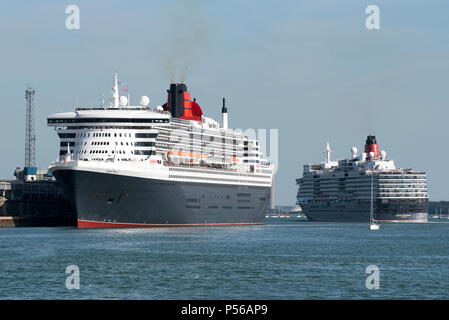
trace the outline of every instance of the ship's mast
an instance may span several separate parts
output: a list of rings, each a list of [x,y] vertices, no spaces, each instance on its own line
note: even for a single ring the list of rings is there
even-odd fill
[[[326,151],[325,149],[326,157],[326,162],[329,163],[331,162],[331,160],[330,156],[331,152],[329,144],[329,142],[327,142],[326,145]]]
[[[222,116],[222,128],[227,130],[228,128],[228,118],[227,109],[225,105],[225,98],[223,98]]]
[[[118,73],[116,72],[114,72],[114,78],[113,95],[113,106],[114,108],[118,108],[119,106],[119,97],[118,80]]]

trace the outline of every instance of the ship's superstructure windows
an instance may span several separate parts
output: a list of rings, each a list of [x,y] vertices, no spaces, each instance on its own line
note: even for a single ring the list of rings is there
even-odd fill
[[[60,147],[67,147],[68,144],[71,148],[72,147],[75,146],[75,142],[73,141],[69,141],[71,142],[60,142]]]
[[[70,138],[74,138],[76,137],[76,133],[64,133],[58,132],[58,134],[59,138],[64,139]]]
[[[153,150],[134,150],[134,154],[139,155],[154,155],[157,153]]]
[[[202,183],[249,184],[266,187],[271,185],[272,167],[268,160],[262,158],[257,140],[249,140],[239,132],[222,126],[216,121],[203,115],[201,109],[185,90],[179,97],[174,90],[172,93],[178,100],[157,108],[141,107],[127,107],[77,108],[76,112],[58,114],[48,117],[48,126],[54,126],[60,138],[60,156],[57,162],[63,165],[75,161],[76,165],[98,167],[113,172],[123,170],[130,172],[137,171],[145,175],[156,174],[169,179],[181,179],[185,181],[197,180]],[[218,208],[219,204],[213,204],[210,208]],[[249,205],[243,209],[254,208]],[[115,161],[120,163],[114,166]]]
[[[137,138],[156,138],[157,134],[155,133],[136,133],[135,136]]]
[[[148,142],[142,141],[138,141],[133,145],[138,146],[144,146],[142,147],[149,146],[155,146],[155,142]]]
[[[243,160],[244,163],[253,164],[258,164],[260,163],[261,153],[257,145],[257,141],[255,140],[249,140],[245,142],[244,146],[245,145],[244,149]]]

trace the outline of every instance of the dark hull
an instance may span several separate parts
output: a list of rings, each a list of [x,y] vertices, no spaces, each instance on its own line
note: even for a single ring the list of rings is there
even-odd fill
[[[330,200],[317,200],[301,206],[309,221],[334,222],[370,222],[370,205],[369,200],[363,203],[359,203],[354,201],[341,201],[337,202]],[[391,200],[387,203],[384,203],[380,200],[375,201],[373,213],[375,220],[382,222],[427,222],[428,216],[428,200],[423,200],[419,202],[413,199],[411,200]]]
[[[77,213],[78,227],[141,227],[164,226],[195,226],[220,225],[263,224],[270,194],[270,187],[260,187],[182,182],[177,182],[75,170],[54,170],[54,175],[72,201]]]

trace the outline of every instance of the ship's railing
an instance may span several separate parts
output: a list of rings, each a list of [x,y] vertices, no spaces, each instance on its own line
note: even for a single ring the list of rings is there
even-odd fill
[[[152,108],[144,107],[134,106],[132,107],[117,108],[111,107],[106,107],[86,108],[78,107],[77,106],[76,111],[96,111],[105,110],[116,111],[118,110],[123,111],[142,110],[143,110],[155,113],[164,114],[170,114],[170,112],[169,111],[161,110],[157,110]]]
[[[79,107],[76,108],[76,111],[90,111],[107,110],[144,110],[144,108],[142,107],[137,107],[121,108],[107,107],[103,107],[99,106],[101,107],[93,107],[89,108]]]
[[[255,173],[257,172],[254,170],[250,171],[248,171],[248,166],[225,166],[227,167],[215,166],[211,165],[211,166],[195,164],[175,164],[168,161],[164,161],[163,164],[168,167],[173,168],[187,168],[203,170],[223,171],[230,172],[251,173]],[[265,169],[269,169],[272,168],[268,165],[265,166],[261,165],[260,168]],[[258,172],[257,173],[257,174],[262,174]]]
[[[409,168],[405,169],[399,168],[400,169],[388,170],[374,170],[375,173],[386,174],[400,175],[401,174],[411,174],[424,175],[427,173],[420,171],[414,171],[413,169]]]
[[[197,169],[214,170],[221,171],[225,170],[226,171],[231,171],[236,172],[239,170],[235,167],[223,167],[207,166],[203,165],[183,164],[175,164],[168,161],[164,161],[163,164],[168,167],[175,168],[188,168]]]

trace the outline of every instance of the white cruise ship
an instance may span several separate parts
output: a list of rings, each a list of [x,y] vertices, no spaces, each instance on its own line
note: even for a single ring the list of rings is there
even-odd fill
[[[78,108],[74,111],[50,115],[47,119],[49,126],[54,127],[60,139],[59,158],[48,167],[72,201],[77,213],[78,227],[127,227],[184,226],[262,224],[270,198],[273,175],[273,165],[263,158],[256,140],[251,140],[228,127],[227,109],[223,98],[221,126],[217,121],[203,115],[202,109],[190,95],[185,84],[171,84],[166,104],[153,108],[149,106],[149,98],[143,95],[138,106],[131,106],[127,97],[119,95],[119,81],[114,73],[113,99],[109,107],[87,108]]]
[[[303,177],[298,179],[297,205],[300,205],[308,219],[312,221],[370,221],[371,205],[373,209],[374,220],[382,222],[427,222],[428,210],[428,197],[426,176],[425,172],[417,172],[412,169],[397,168],[392,160],[387,159],[385,150],[380,152],[375,136],[369,135],[366,141],[365,151],[358,156],[356,147],[351,148],[352,155],[351,159],[331,161],[329,144],[326,149],[326,161],[322,163],[304,165]]]

